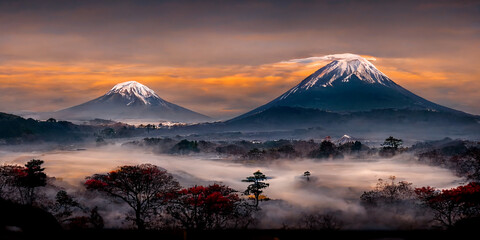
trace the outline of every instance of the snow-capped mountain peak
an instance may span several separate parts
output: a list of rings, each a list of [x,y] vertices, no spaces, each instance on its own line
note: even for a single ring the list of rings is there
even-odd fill
[[[272,109],[277,106],[281,109],[287,107],[285,111],[297,114],[304,112],[309,114],[313,111],[319,110],[327,112],[335,112],[346,114],[357,112],[366,112],[386,109],[405,110],[417,110],[445,112],[460,114],[464,113],[431,102],[411,92],[397,84],[380,71],[368,60],[361,56],[353,54],[335,54],[325,56],[291,60],[286,63],[316,63],[320,61],[331,61],[295,86],[270,102],[233,119],[236,120],[244,119],[265,112],[265,116],[276,113],[277,109]],[[344,136],[345,141],[349,136]],[[309,118],[306,114],[304,117]]]
[[[361,80],[368,83],[378,83],[384,85],[389,85],[392,81],[384,74],[380,71],[368,60],[358,55],[346,53],[348,54],[337,54],[325,56],[325,59],[331,59],[333,61],[314,73],[302,82],[299,86],[299,88],[308,89],[315,86],[326,87],[332,87],[336,80],[341,80],[341,82],[348,82],[353,75],[354,75]]]
[[[114,86],[110,91],[106,93],[106,95],[119,94],[125,98],[126,98],[133,101],[126,105],[132,104],[135,98],[139,99],[145,104],[150,104],[152,103],[148,100],[153,98],[156,99],[160,99],[160,97],[151,89],[146,86],[135,81],[130,81],[126,82],[120,83]]]
[[[352,143],[356,141],[355,139],[348,135],[343,135],[343,136],[335,141],[336,144],[338,145],[342,145],[348,143]]]
[[[167,101],[159,97],[153,90],[142,84],[135,81],[130,81],[117,84],[105,94],[89,101],[63,110],[57,111],[58,118],[65,118],[79,120],[85,120],[97,118],[108,119],[112,119],[122,121],[130,121],[136,119],[144,119],[160,121],[189,122],[187,123],[206,121],[211,119],[207,116],[203,115]]]
[[[284,99],[288,97],[292,94],[309,90],[311,88],[326,88],[333,87],[337,84],[350,82],[350,81],[354,75],[357,79],[368,84],[379,84],[385,86],[397,85],[379,70],[368,60],[358,55],[347,53],[345,54],[337,54],[324,56],[318,59],[325,60],[332,60],[332,61],[309,76],[296,86],[281,96],[280,99]]]

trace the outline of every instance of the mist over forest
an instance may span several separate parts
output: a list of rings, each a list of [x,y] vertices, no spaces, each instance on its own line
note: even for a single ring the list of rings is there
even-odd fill
[[[480,219],[480,70],[478,66],[480,1],[423,0],[419,1],[286,1],[282,0],[242,1],[142,1],[120,0],[110,1],[0,0],[0,240],[47,239],[103,239],[229,239],[233,240],[324,239],[477,239]]]
[[[255,115],[223,122],[195,123],[136,121],[127,122],[99,119],[72,122],[49,118],[45,120],[26,119],[12,114],[0,114],[0,210],[4,213],[0,222],[6,234],[42,232],[87,233],[94,230],[96,238],[109,233],[119,234],[123,231],[140,231],[147,235],[159,233],[177,239],[188,232],[215,232],[214,236],[222,238],[222,233],[242,239],[252,231],[281,231],[285,234],[329,233],[333,237],[358,231],[366,237],[374,233],[397,237],[399,231],[403,234],[438,231],[470,231],[480,220],[480,147],[475,116],[389,110],[341,115],[314,110],[279,107]],[[289,111],[289,117],[277,118]]]
[[[48,143],[28,146],[31,152],[14,145],[3,145],[0,156],[4,176],[8,176],[7,166],[22,166],[33,159],[40,159],[47,179],[45,185],[35,187],[35,198],[31,204],[54,215],[65,229],[93,228],[88,219],[81,224],[74,219],[86,218],[93,209],[101,216],[104,228],[126,229],[137,228],[132,218],[132,210],[128,204],[99,190],[89,190],[85,180],[96,174],[109,174],[123,166],[139,166],[150,164],[167,171],[183,189],[217,185],[229,187],[243,204],[252,205],[255,201],[250,194],[245,193],[249,183],[241,181],[258,171],[265,175],[265,182],[269,184],[262,192],[258,207],[242,217],[247,223],[242,226],[224,225],[225,228],[272,229],[302,229],[319,230],[323,229],[348,230],[410,230],[415,229],[450,228],[463,219],[471,219],[466,216],[460,217],[449,225],[435,219],[435,211],[428,208],[416,194],[414,190],[429,186],[436,189],[451,189],[468,184],[479,177],[466,166],[480,169],[478,160],[479,142],[449,139],[421,142],[408,146],[387,139],[382,144],[371,142],[367,144],[348,136],[337,139],[327,138],[320,140],[231,140],[203,141],[179,137],[117,138],[103,136],[89,143],[83,142],[65,145]],[[149,229],[171,229],[188,227],[167,213],[163,205],[157,214],[146,220]],[[77,205],[70,206],[67,215],[59,213],[55,207],[58,203],[61,190]],[[25,201],[15,188],[4,184],[2,199],[15,202]],[[465,168],[459,168],[459,160],[464,162]],[[393,190],[388,197],[383,195],[388,190]],[[439,163],[439,155],[445,159]]]

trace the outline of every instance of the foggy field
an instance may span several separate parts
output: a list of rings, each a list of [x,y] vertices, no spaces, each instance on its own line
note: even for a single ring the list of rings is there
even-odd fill
[[[16,152],[0,151],[0,164],[22,164],[32,159],[40,159],[45,161],[44,167],[48,176],[56,178],[69,184],[74,187],[83,188],[84,177],[97,173],[103,173],[113,170],[118,166],[148,163],[156,165],[166,169],[185,187],[215,183],[220,183],[242,192],[248,184],[240,181],[260,169],[269,179],[270,187],[263,193],[273,200],[259,204],[265,210],[261,212],[268,221],[260,221],[258,226],[268,228],[277,228],[289,222],[290,218],[297,218],[300,212],[334,212],[356,216],[365,216],[366,212],[364,207],[358,203],[362,193],[373,189],[379,178],[386,179],[391,176],[396,176],[398,181],[412,182],[414,186],[431,186],[439,188],[451,188],[463,184],[462,180],[446,169],[417,163],[412,155],[403,154],[387,159],[376,157],[369,159],[352,159],[348,158],[333,160],[289,159],[279,160],[263,164],[244,164],[236,162],[213,155],[188,156],[176,155],[156,155],[139,148],[123,147],[119,145],[111,145],[103,147],[94,147],[79,151]],[[305,171],[311,171],[310,182],[302,175]],[[346,228],[357,228],[359,223],[347,223]],[[113,224],[107,222],[107,226]]]

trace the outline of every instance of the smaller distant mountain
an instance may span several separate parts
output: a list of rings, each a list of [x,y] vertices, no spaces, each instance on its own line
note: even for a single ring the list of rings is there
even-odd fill
[[[104,95],[82,104],[65,109],[52,113],[52,116],[59,119],[76,120],[90,120],[95,118],[116,120],[135,119],[161,121],[171,121],[192,123],[193,122],[203,122],[211,120],[209,117],[169,102],[161,98],[151,89],[146,86],[135,81],[128,81],[116,85]]]
[[[341,145],[349,143],[353,143],[358,140],[356,140],[356,139],[348,135],[344,135],[340,138],[335,140],[334,143],[338,145]]]

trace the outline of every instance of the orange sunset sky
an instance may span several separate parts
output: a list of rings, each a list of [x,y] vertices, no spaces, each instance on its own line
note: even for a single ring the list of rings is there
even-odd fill
[[[480,114],[480,3],[476,1],[193,1],[4,1],[0,2],[0,112],[19,113],[27,111],[55,111],[85,102],[106,93],[116,83],[134,80],[150,87],[163,99],[217,119],[225,119],[236,116],[268,102],[297,84],[328,61],[288,62],[292,60],[338,53],[354,53],[370,58],[375,66],[397,83],[418,95],[442,105],[475,114]]]

